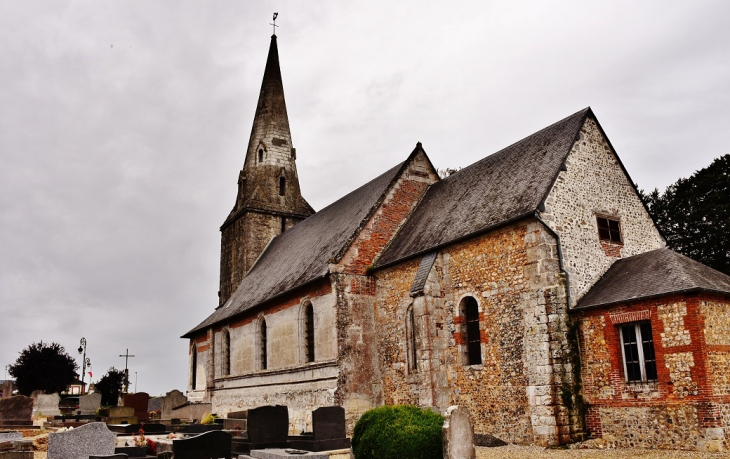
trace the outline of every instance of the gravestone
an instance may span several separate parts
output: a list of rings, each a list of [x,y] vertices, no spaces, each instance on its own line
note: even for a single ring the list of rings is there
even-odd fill
[[[58,394],[41,394],[36,395],[34,398],[34,402],[33,415],[41,414],[44,416],[60,416],[61,414],[59,407],[60,398]]]
[[[459,406],[450,406],[447,410],[444,416],[444,423],[442,427],[443,445],[443,455],[444,459],[475,459],[476,455],[474,445],[474,436],[473,427],[469,413],[465,407]]]
[[[11,380],[5,380],[3,381],[2,392],[2,397],[3,399],[12,397],[13,388],[13,384]]]
[[[96,456],[113,455],[116,442],[116,435],[107,428],[106,424],[99,422],[94,422],[86,424],[74,429],[62,432],[50,433],[48,440],[48,450],[47,459],[73,459],[86,458],[90,456]]]
[[[229,430],[247,430],[247,420],[248,410],[243,410],[245,411],[229,412],[224,420],[224,429]]]
[[[141,393],[129,394],[124,395],[123,403],[125,407],[132,407],[134,410],[134,416],[138,418],[141,421],[145,421],[149,418],[149,414],[147,410],[149,401],[149,394],[143,392],[139,392]]]
[[[157,423],[146,423],[142,424],[114,424],[108,425],[109,429],[114,432],[119,433],[127,433],[138,434],[140,429],[144,431],[145,435],[156,434],[163,434],[167,432],[165,425]]]
[[[345,412],[344,408],[337,406],[330,406],[316,409],[312,413],[313,434],[307,435],[289,436],[290,444],[292,448],[310,451],[325,451],[350,448],[350,440],[346,434],[346,429]]]
[[[95,414],[101,405],[102,393],[93,393],[85,395],[79,397],[79,410],[81,411],[81,415]]]
[[[285,448],[289,446],[288,439],[288,430],[289,426],[288,409],[286,406],[276,405],[278,406],[264,406],[249,410],[247,414],[247,437],[240,440],[236,438],[235,445],[237,450],[246,453],[254,449],[277,448]]]
[[[22,395],[21,395],[0,399],[0,425],[16,425],[21,426],[28,425],[32,425],[33,399]]]
[[[189,438],[178,440],[173,440],[172,444],[173,452],[174,459],[201,459],[222,458],[231,459],[231,434],[221,431],[211,431]]]
[[[121,453],[120,454],[104,455],[95,455],[89,456],[89,459],[126,459],[129,457],[127,454]]]
[[[162,419],[170,419],[174,416],[172,414],[174,408],[176,408],[188,402],[187,397],[178,390],[172,390],[165,395],[162,401],[161,408],[161,415]]]

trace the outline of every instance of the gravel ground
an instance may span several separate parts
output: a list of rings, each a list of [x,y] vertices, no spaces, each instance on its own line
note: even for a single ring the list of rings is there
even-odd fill
[[[633,449],[549,449],[533,446],[523,446],[510,445],[501,447],[476,447],[477,459],[534,459],[551,458],[556,459],[579,458],[633,458],[656,459],[674,458],[678,459],[693,458],[713,459],[720,458],[730,458],[730,453],[705,453],[690,451]]]

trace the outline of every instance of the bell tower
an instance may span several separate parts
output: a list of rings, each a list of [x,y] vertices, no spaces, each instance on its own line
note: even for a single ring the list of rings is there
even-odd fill
[[[223,305],[230,297],[272,238],[314,213],[312,208],[301,195],[296,166],[296,151],[292,143],[280,69],[276,34],[272,36],[254,121],[243,167],[239,174],[237,199],[233,209],[221,227],[221,259],[219,305]]]

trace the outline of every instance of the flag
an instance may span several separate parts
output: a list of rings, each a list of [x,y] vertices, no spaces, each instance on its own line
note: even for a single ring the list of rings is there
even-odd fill
[[[94,376],[92,375],[92,371],[89,371],[88,373],[90,377]]]

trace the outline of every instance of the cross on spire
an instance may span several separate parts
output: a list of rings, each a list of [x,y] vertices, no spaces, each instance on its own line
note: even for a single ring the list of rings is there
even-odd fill
[[[276,32],[276,27],[280,27],[276,25],[275,22],[278,16],[278,12],[274,12],[273,15],[273,23],[271,23],[269,24],[273,26],[273,33],[274,37],[276,35],[275,30]]]

